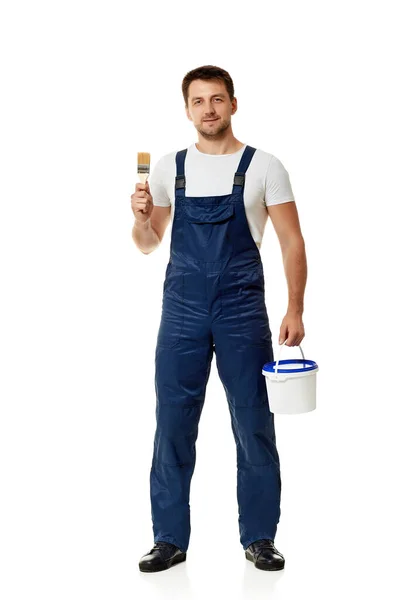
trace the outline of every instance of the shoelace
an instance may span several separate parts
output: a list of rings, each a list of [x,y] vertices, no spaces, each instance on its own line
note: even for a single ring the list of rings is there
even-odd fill
[[[263,540],[258,540],[255,542],[254,543],[257,548],[263,548],[267,547],[269,548],[273,548],[273,543],[271,540],[261,539]]]
[[[153,550],[159,550],[162,557],[168,556],[169,553],[174,549],[173,545],[167,542],[161,541],[159,541],[154,544]]]
[[[282,556],[280,552],[276,550],[273,541],[269,540],[265,540],[264,539],[254,542],[255,552],[257,554],[257,558],[259,556],[263,549],[267,548],[269,549],[280,556]]]

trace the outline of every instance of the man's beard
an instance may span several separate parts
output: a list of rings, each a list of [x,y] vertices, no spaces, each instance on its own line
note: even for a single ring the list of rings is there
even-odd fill
[[[212,130],[204,130],[202,127],[202,123],[198,126],[196,126],[197,131],[206,139],[210,140],[213,139],[219,139],[223,137],[223,133],[230,125],[230,120],[221,120],[221,124],[220,122],[219,127]]]

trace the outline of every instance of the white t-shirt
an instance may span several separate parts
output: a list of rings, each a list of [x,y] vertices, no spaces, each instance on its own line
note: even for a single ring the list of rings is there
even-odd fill
[[[250,230],[256,244],[260,249],[264,231],[268,216],[267,206],[278,204],[295,200],[293,194],[288,173],[279,159],[269,153],[256,149],[246,173],[244,192],[244,199],[245,211]],[[224,195],[232,192],[234,175],[237,170],[246,145],[234,153],[218,155],[201,153],[194,143],[188,147],[185,161],[186,195],[195,197]],[[161,157],[150,172],[148,179],[154,205],[167,207],[171,205],[171,224],[174,217],[176,165],[176,151]]]

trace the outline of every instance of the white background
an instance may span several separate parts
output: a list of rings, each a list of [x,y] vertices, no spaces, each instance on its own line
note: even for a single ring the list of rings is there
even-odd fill
[[[202,599],[207,596],[254,599],[394,597],[398,594],[399,476],[398,306],[399,206],[398,31],[394,2],[172,2],[38,2],[3,3],[0,36],[2,61],[1,128],[1,342],[0,495],[1,593],[2,599],[123,599],[133,598]],[[282,469],[282,512],[275,543],[287,560],[284,572],[261,572],[244,558],[237,523],[235,446],[224,391],[213,362],[197,443],[197,461],[191,488],[192,531],[187,562],[159,574],[140,574],[137,561],[153,546],[149,491],[149,476],[155,423],[154,352],[161,310],[162,286],[169,255],[170,226],[159,249],[148,256],[139,252],[131,237],[133,218],[129,199],[137,181],[137,151],[150,152],[152,166],[164,154],[197,142],[197,132],[185,115],[180,83],[187,71],[209,63],[225,68],[233,78],[239,111],[231,118],[236,138],[278,156],[289,172],[306,244],[308,275],[303,316],[306,334],[302,346],[306,356],[318,362],[316,412],[295,416],[276,416],[276,429]],[[280,325],[287,308],[287,290],[278,238],[268,220],[261,251],[266,279],[266,300],[276,352]],[[284,351],[285,357],[300,356],[298,347]]]

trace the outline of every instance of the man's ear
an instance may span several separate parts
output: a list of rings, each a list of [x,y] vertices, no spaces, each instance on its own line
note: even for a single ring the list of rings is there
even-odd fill
[[[237,110],[237,100],[235,96],[232,101],[232,116]]]

